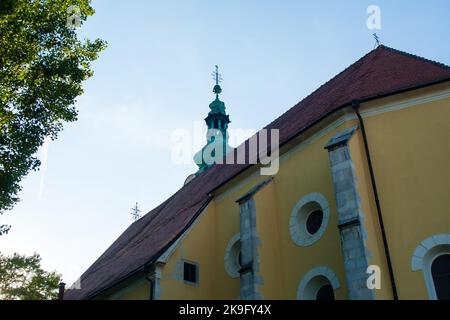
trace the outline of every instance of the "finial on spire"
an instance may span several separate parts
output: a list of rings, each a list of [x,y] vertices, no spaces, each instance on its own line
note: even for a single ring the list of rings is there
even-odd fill
[[[217,100],[218,99],[218,95],[222,92],[222,90],[219,84],[220,83],[223,81],[222,77],[218,70],[219,69],[218,65],[215,66],[215,70],[212,74],[213,78],[215,81],[215,85],[213,89],[213,91],[216,95]]]
[[[379,46],[380,44],[379,38],[377,34],[375,33],[374,32],[373,36],[375,40],[375,48]]]

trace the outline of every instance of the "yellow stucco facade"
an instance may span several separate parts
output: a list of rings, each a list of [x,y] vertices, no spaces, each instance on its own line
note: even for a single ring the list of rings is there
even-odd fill
[[[262,299],[295,299],[305,297],[310,286],[305,279],[314,270],[329,270],[333,275],[332,287],[335,299],[349,299],[350,282],[342,236],[344,226],[340,226],[333,171],[330,165],[330,151],[324,148],[330,140],[344,130],[358,126],[347,144],[363,217],[361,227],[368,265],[380,266],[380,288],[371,290],[374,299],[393,299],[393,289],[374,196],[374,192],[360,123],[351,107],[322,120],[282,148],[278,173],[252,196],[256,218],[257,250],[256,288]],[[450,135],[450,85],[445,83],[362,103],[360,109],[364,124],[383,219],[395,284],[399,299],[427,299],[431,298],[424,274],[425,270],[413,270],[412,263],[414,252],[421,242],[433,236],[450,234],[450,198],[447,193],[450,188],[450,151],[448,139]],[[230,276],[225,267],[230,239],[241,233],[239,198],[270,177],[260,175],[256,165],[214,191],[212,201],[158,264],[157,299],[240,299],[242,278]],[[327,221],[319,238],[309,245],[300,245],[294,242],[290,226],[296,205],[303,197],[317,193],[327,204]],[[150,284],[142,275],[104,293],[100,298],[125,299],[149,299]],[[197,283],[189,283],[183,280],[183,261],[194,263],[198,269]]]

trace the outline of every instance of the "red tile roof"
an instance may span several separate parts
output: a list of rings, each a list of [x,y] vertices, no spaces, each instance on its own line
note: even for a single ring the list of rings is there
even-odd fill
[[[67,291],[64,299],[88,299],[135,273],[141,271],[143,267],[158,258],[189,226],[210,201],[209,193],[222,185],[251,165],[220,165],[216,164],[179,190],[174,195],[127,228],[122,234],[94,263],[81,277],[81,289]],[[355,100],[368,100],[394,93],[440,82],[450,80],[450,67],[384,46],[379,46],[330,80],[270,124],[265,128],[276,128],[280,130],[280,145],[282,145],[331,113],[349,104]]]

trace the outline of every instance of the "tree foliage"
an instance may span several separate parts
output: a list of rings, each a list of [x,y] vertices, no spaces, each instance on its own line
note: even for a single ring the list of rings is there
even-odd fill
[[[9,300],[41,300],[56,299],[58,295],[59,284],[61,281],[61,276],[55,272],[49,272],[42,270],[40,262],[41,262],[40,256],[36,253],[31,256],[20,255],[16,253],[11,256],[5,256],[0,253],[0,299]]]
[[[39,169],[40,162],[35,155],[46,137],[56,139],[65,122],[76,121],[78,112],[74,106],[77,97],[83,93],[82,82],[93,75],[91,64],[105,47],[106,43],[98,38],[94,41],[78,39],[76,24],[82,25],[94,12],[89,0],[0,0],[0,214],[9,209],[17,202],[21,179],[30,171]],[[5,226],[0,226],[0,235],[9,229]]]

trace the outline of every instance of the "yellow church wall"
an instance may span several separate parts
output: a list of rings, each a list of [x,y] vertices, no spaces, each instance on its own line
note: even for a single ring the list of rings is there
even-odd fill
[[[277,203],[277,212],[279,219],[280,240],[282,256],[282,268],[281,273],[283,277],[284,291],[283,299],[295,299],[300,281],[307,272],[318,266],[327,266],[335,272],[339,280],[340,288],[334,291],[336,299],[347,299],[347,293],[342,255],[341,251],[336,208],[328,154],[324,147],[331,138],[339,131],[354,124],[354,122],[350,121],[339,126],[306,146],[300,146],[300,150],[291,152],[283,162],[274,180]],[[330,218],[325,232],[319,240],[310,246],[304,247],[297,246],[291,238],[289,231],[289,221],[293,207],[304,196],[314,192],[319,192],[327,199],[330,210]]]
[[[242,190],[251,187],[253,183],[257,183],[259,177],[250,177],[245,179],[241,178],[235,182],[243,182],[243,186],[240,188],[235,188],[225,191],[226,194],[219,194],[215,197],[215,201],[217,209],[216,222],[217,220],[217,250],[216,254],[218,263],[217,268],[216,282],[217,286],[215,293],[218,299],[238,299],[240,294],[240,284],[239,277],[235,278],[231,278],[226,272],[224,264],[224,257],[227,246],[232,237],[240,232],[239,206],[236,202],[237,199],[242,196]]]
[[[349,145],[350,155],[354,165],[358,188],[361,200],[361,205],[364,216],[363,221],[363,225],[367,234],[365,241],[366,246],[369,252],[369,265],[375,265],[380,268],[381,276],[381,288],[374,291],[377,300],[388,300],[393,298],[392,291],[382,237],[380,225],[378,219],[374,196],[370,177],[361,129],[359,129],[350,140]]]
[[[240,283],[239,278],[232,278],[227,274],[224,264],[224,257],[227,245],[231,238],[240,232],[239,206],[235,201],[263,178],[254,175],[234,181],[240,183],[239,188],[232,188],[217,196],[200,216],[180,243],[163,268],[161,284],[162,293],[160,299],[238,299],[240,294]],[[181,274],[177,274],[177,263],[183,259],[187,261],[191,261],[199,264],[200,277],[198,286],[184,283],[180,278]]]
[[[282,260],[281,256],[282,252],[280,242],[280,233],[279,218],[277,214],[277,203],[275,191],[275,182],[271,182],[257,193],[254,197],[257,217],[256,226],[258,235],[261,241],[258,251],[260,264],[260,269],[258,275],[262,277],[263,283],[260,287],[260,292],[263,298],[268,299],[283,299],[284,285],[281,272],[282,268],[281,266]]]
[[[215,209],[215,204],[211,202],[180,241],[179,245],[170,257],[162,269],[160,284],[161,292],[160,299],[212,299],[214,295],[215,276],[217,268],[216,232]],[[183,281],[183,261],[193,262],[198,264],[199,277],[197,285],[190,284]]]
[[[423,273],[419,271],[413,272],[411,268],[411,260],[413,252],[420,242],[433,235],[450,232],[450,198],[447,193],[450,188],[450,171],[448,167],[450,160],[450,150],[448,140],[450,136],[450,97],[436,101],[428,101],[402,109],[376,115],[369,116],[364,119],[379,195],[398,292],[400,299],[428,299]],[[449,93],[450,85],[429,88],[419,92],[429,95],[439,89],[446,89]],[[373,107],[388,104],[396,101],[389,99],[367,105]],[[411,93],[402,97],[412,96]]]

